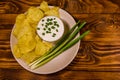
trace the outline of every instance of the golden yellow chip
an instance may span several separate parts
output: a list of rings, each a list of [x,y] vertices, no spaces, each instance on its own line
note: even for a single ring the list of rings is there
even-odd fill
[[[38,43],[38,41],[42,41],[42,39],[37,35],[36,35],[35,39]]]
[[[49,16],[53,16],[60,17],[59,12],[59,8],[58,7],[54,7],[52,8],[44,13],[46,14],[44,15]]]
[[[49,50],[52,46],[52,44],[48,42],[49,43],[46,43],[42,41],[37,41],[36,47],[35,50],[36,55],[41,56],[47,52],[48,50],[49,52]],[[48,47],[48,45],[49,45],[49,46]]]
[[[17,58],[21,58],[22,55],[17,44],[15,44],[13,48],[13,53]]]
[[[40,41],[38,41],[36,45],[35,51],[36,55],[41,56],[44,54],[46,54],[44,53],[48,50],[46,50],[46,46]]]
[[[31,52],[30,52],[22,56],[21,59],[23,59],[28,65],[30,63],[38,57],[36,56],[34,51],[33,51]]]
[[[47,2],[45,1],[43,1],[40,5],[40,7],[39,8],[43,11],[45,12],[49,10],[49,7]]]
[[[17,37],[20,31],[23,27],[22,24],[24,21],[26,17],[24,14],[19,14],[16,18],[15,27],[13,31],[13,35],[16,37]]]
[[[27,14],[27,18],[30,23],[39,23],[37,22],[41,20],[40,19],[44,17],[44,13],[38,8],[34,7],[30,7],[28,10]]]
[[[53,43],[48,42],[44,41],[42,42],[46,45],[44,46],[47,46],[49,51],[50,47],[51,49],[53,45]]]
[[[34,38],[28,34],[26,34],[22,36],[18,41],[18,45],[21,52],[22,53],[24,54],[29,52],[33,50],[34,50],[35,46],[36,46],[36,42],[35,38]]]
[[[53,16],[60,17],[59,14],[59,8],[57,7],[49,8],[48,3],[44,1],[40,4],[40,7],[39,8],[35,7],[30,7],[27,12],[26,14],[21,14],[17,16],[14,31],[13,29],[13,34],[17,39],[17,44],[14,46],[13,51],[16,57],[19,58],[23,59],[27,64],[31,63],[32,61],[46,53],[46,52],[50,50],[51,47],[52,49],[53,44],[49,42],[44,41],[37,35],[36,28],[38,24],[38,23],[43,17],[48,16]]]
[[[28,35],[33,37],[33,39],[36,35],[36,33],[35,29],[33,29],[27,21],[28,20],[24,20],[24,22],[22,24],[23,27],[20,31],[17,37],[17,39],[19,39],[24,35]]]

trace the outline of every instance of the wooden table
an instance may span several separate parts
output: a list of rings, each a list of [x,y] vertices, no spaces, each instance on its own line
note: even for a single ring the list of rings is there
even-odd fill
[[[58,6],[63,9],[67,11],[73,16],[76,21],[80,20],[83,21],[83,20],[87,21],[87,25],[81,30],[81,33],[88,29],[91,30],[90,34],[88,35],[83,39],[82,39],[78,54],[77,55],[70,65],[68,66],[64,69],[63,70],[53,74],[45,75],[40,75],[32,73],[26,70],[19,65],[14,58],[11,51],[10,46],[10,34],[14,24],[16,16],[20,13],[24,13],[30,6],[39,6],[42,0],[0,0],[0,80],[120,80],[120,0],[45,0],[48,1],[49,5]]]

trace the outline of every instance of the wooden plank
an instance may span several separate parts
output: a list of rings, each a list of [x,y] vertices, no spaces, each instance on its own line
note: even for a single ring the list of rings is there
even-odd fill
[[[119,8],[120,3],[119,0],[93,0],[95,1],[87,0],[45,0],[47,1],[49,5],[59,6],[59,7],[64,9],[70,13],[83,13],[81,14],[87,13],[91,13],[89,14],[94,13],[120,13],[120,6]],[[2,0],[2,2],[0,2],[0,13],[6,13],[4,14],[15,13],[22,13],[26,11],[30,6],[39,6],[42,1],[43,0],[33,0],[35,1],[31,0]]]
[[[112,72],[106,72],[104,75],[104,72],[91,72],[87,71],[89,72],[81,71],[68,71],[64,70],[59,72],[55,74],[45,75],[40,75],[34,74],[23,69],[20,70],[16,69],[0,69],[0,79],[5,80],[9,80],[13,79],[18,80],[34,80],[32,79],[37,80],[71,80],[69,79],[74,80],[118,80],[120,79],[119,75],[120,77],[120,73],[118,72],[114,72],[110,73]],[[16,75],[20,75],[18,76],[14,76]],[[15,75],[13,75],[14,73]]]
[[[71,13],[120,13],[120,11],[119,4],[120,4],[119,0],[93,0],[95,1],[89,0],[68,0],[66,6],[65,5],[65,10],[69,11]]]

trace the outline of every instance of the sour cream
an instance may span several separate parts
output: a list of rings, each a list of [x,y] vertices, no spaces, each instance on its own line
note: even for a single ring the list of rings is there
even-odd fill
[[[43,18],[39,21],[37,28],[37,32],[38,34],[43,40],[51,42],[54,41],[56,41],[61,38],[64,32],[64,25],[61,19],[57,17],[53,16],[47,16]]]

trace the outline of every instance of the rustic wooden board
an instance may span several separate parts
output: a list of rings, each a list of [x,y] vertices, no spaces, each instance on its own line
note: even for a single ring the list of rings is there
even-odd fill
[[[10,34],[14,24],[16,16],[20,13],[24,13],[30,6],[39,6],[42,0],[0,0],[0,79],[17,80],[31,80],[35,79],[36,80],[40,79],[40,80],[44,79],[48,80],[55,79],[66,79],[79,80],[77,79],[86,80],[101,80],[105,79],[106,80],[120,80],[120,29],[120,1],[118,0],[67,0],[47,0],[50,6],[51,5],[58,6],[64,9],[70,13],[75,19],[76,21],[80,20],[83,21],[87,21],[87,24],[81,31],[82,34],[85,30],[91,30],[90,34],[88,34],[85,38],[81,40],[81,44],[77,55],[71,64],[68,66],[63,70],[57,73],[49,75],[38,75],[27,71],[20,66],[15,60],[11,52],[10,47]],[[18,75],[20,76],[14,76],[16,75],[14,74]]]

